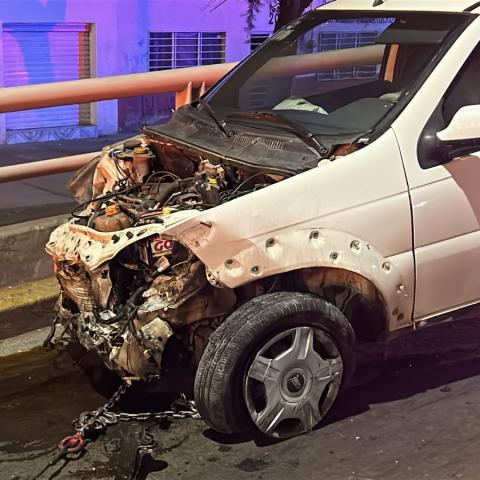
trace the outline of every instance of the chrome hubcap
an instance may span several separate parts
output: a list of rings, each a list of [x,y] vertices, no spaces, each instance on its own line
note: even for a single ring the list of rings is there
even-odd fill
[[[270,436],[284,438],[310,431],[316,426],[327,412],[337,395],[342,379],[343,365],[339,352],[332,340],[325,332],[308,327],[297,327],[281,333],[270,340],[255,354],[246,374],[244,384],[244,395],[251,418],[262,432]]]

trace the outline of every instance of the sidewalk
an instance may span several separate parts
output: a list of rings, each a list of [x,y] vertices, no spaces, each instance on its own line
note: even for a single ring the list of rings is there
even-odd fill
[[[65,185],[68,179],[72,176],[72,172],[24,180],[10,183],[0,184],[0,227],[21,222],[68,213],[74,207],[75,203]],[[66,141],[46,142],[37,142],[25,144],[7,145],[0,145],[0,167],[42,160],[98,151],[106,146],[130,137],[135,134],[124,133],[112,136],[93,139],[83,139]]]

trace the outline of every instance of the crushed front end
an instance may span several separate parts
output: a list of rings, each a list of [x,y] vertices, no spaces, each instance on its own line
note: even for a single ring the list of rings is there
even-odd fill
[[[148,378],[186,367],[196,366],[210,334],[237,305],[236,292],[220,284],[177,235],[172,234],[176,226],[186,224],[203,211],[278,181],[279,176],[258,175],[192,154],[166,142],[153,141],[145,135],[105,150],[100,158],[80,171],[71,182],[77,197],[83,203],[72,212],[73,217],[53,232],[46,247],[47,252],[52,256],[61,291],[57,306],[57,322],[65,327],[63,337],[99,354],[107,366],[124,377]]]

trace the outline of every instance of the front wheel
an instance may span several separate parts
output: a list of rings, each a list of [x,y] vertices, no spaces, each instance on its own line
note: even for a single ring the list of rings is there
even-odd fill
[[[221,433],[247,433],[253,426],[269,437],[286,438],[310,431],[321,421],[335,400],[340,390],[348,381],[354,369],[354,353],[355,339],[353,331],[346,317],[336,307],[313,295],[303,293],[282,292],[261,296],[249,301],[228,317],[212,335],[198,367],[195,383],[195,398],[199,411],[208,425]]]

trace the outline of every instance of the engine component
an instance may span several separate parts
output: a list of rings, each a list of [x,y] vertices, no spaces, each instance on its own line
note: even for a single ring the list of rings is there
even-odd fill
[[[225,169],[220,165],[215,165],[211,163],[208,159],[205,159],[200,161],[196,175],[197,176],[201,176],[203,173],[208,179],[213,178],[219,183],[224,183],[225,179]]]
[[[133,180],[138,183],[142,183],[145,177],[150,173],[151,169],[150,162],[156,157],[148,148],[143,146],[139,146],[134,149],[133,160]]]
[[[129,139],[124,142],[123,145],[124,149],[128,151],[133,151],[135,148],[143,146],[142,145],[142,141],[138,138],[132,138],[134,139]]]
[[[75,304],[80,311],[89,312],[93,311],[95,304],[92,288],[86,271],[82,268],[78,266],[62,265],[61,268],[57,268],[57,277],[61,286],[63,291]]]
[[[95,229],[102,232],[112,232],[122,230],[129,227],[131,224],[130,218],[124,213],[120,211],[118,204],[112,204],[107,206],[105,210],[105,215],[98,216],[94,221]]]
[[[138,337],[128,330],[122,336],[123,342],[118,346],[112,346],[110,351],[109,360],[114,363],[116,370],[119,366],[123,371],[128,372],[142,378],[157,374],[161,368],[161,361],[164,348],[168,339],[173,333],[171,327],[164,321],[157,317],[136,331],[139,332]]]
[[[106,193],[115,191],[115,187],[122,182],[128,185],[136,183],[142,183],[144,179],[151,171],[151,162],[155,157],[155,155],[148,146],[138,139],[133,139],[125,142],[119,146],[107,151],[99,161],[93,179],[93,193],[94,198]]]

